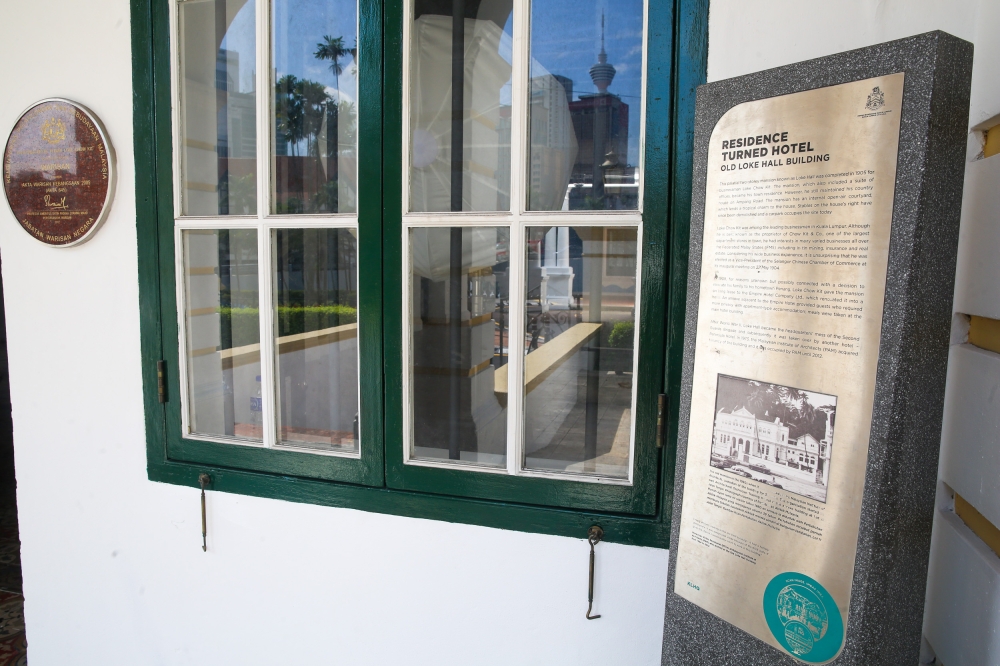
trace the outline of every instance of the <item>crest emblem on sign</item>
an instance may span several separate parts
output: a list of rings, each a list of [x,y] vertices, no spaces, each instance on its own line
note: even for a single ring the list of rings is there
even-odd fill
[[[884,97],[884,93],[877,85],[868,96],[866,106],[867,109],[873,111],[877,110],[883,107],[885,102]]]
[[[51,144],[59,143],[65,139],[66,127],[60,118],[56,117],[51,117],[42,125],[41,132],[42,138],[47,142]]]

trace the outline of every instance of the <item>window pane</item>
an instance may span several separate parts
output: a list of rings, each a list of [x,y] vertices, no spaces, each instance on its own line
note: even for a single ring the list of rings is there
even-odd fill
[[[409,236],[410,286],[410,412],[412,436],[411,457],[427,459],[443,459],[506,467],[507,349],[509,345],[508,312],[509,229],[496,227],[411,229]]]
[[[203,0],[183,2],[179,6],[181,68],[181,114],[182,210],[184,215],[206,216],[223,215],[255,215],[257,208],[256,198],[255,21],[254,0]]]
[[[354,0],[273,0],[273,39],[274,105],[271,123],[275,138],[272,158],[274,212],[281,214],[308,213],[354,213],[357,209],[357,6]]]
[[[314,449],[353,452],[358,450],[359,432],[358,340],[357,307],[357,242],[355,229],[282,229],[273,231],[275,325],[278,437],[279,443]]]
[[[461,16],[452,14],[456,3],[433,0],[415,0],[410,49],[410,154],[410,210],[421,212],[509,210],[510,162],[512,0],[455,0],[463,9]],[[461,95],[452,95],[453,90],[463,91]]]
[[[627,479],[630,467],[637,261],[637,228],[536,227],[527,229],[524,397],[524,447],[526,468],[575,472]]]
[[[260,367],[257,232],[253,230],[192,230],[183,232],[189,419],[191,433],[231,436],[260,441],[262,437],[262,417]]]
[[[531,13],[529,130],[530,134],[528,200],[528,210],[625,210],[638,208],[643,39],[643,0],[618,0],[606,14],[601,3],[574,3],[571,13],[562,0],[533,0]]]

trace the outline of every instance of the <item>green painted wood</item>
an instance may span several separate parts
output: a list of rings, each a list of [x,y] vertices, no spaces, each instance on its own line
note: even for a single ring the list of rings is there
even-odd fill
[[[403,171],[402,166],[403,143],[401,130],[404,121],[402,113],[403,27],[403,0],[384,0],[383,105],[383,176],[387,183],[394,183],[397,187],[383,187],[383,268],[386,288],[383,293],[384,391],[386,478],[387,485],[394,488],[400,484],[398,467],[403,455],[403,441],[400,435],[403,429],[403,365],[400,351],[403,343],[401,323],[402,303],[401,288],[391,288],[402,284],[402,232],[401,228]]]
[[[631,487],[578,481],[518,477],[404,464],[403,400],[401,380],[386,383],[386,476],[389,487],[424,492],[652,516],[658,512],[657,488],[660,471],[660,452],[655,445],[657,398],[663,387],[663,374],[658,370],[638,373],[634,473]],[[646,129],[646,160],[644,176],[642,285],[638,357],[640,368],[662,368],[664,363],[664,336],[667,275],[667,236],[670,183],[671,66],[674,40],[673,3],[652,2],[647,13],[651,57],[647,86]],[[399,284],[403,281],[402,194],[405,175],[402,169],[402,90],[403,6],[401,0],[386,1],[386,40],[385,67],[385,258],[386,284]],[[402,365],[403,328],[401,295],[385,294],[386,376],[401,379],[405,370]]]
[[[360,458],[319,456],[308,453],[185,439],[181,431],[177,302],[175,284],[169,49],[169,11],[166,1],[151,4],[151,27],[155,153],[136,160],[137,165],[155,164],[156,233],[158,241],[160,324],[163,359],[167,361],[169,402],[164,406],[166,439],[164,459],[245,469],[302,477],[371,485],[383,485],[381,334],[381,132],[381,63],[377,57],[360,58],[359,113],[359,263],[359,341],[360,361],[362,454]],[[381,4],[376,0],[360,0],[359,45],[363,53],[381,53]],[[137,101],[143,91],[136,87],[135,94]]]
[[[159,331],[160,341],[159,358],[165,360],[168,402],[161,406],[164,422],[164,437],[159,442],[156,458],[160,464],[167,460],[166,442],[180,437],[180,398],[178,332],[175,285],[173,225],[173,193],[172,162],[169,15],[168,4],[163,2],[148,2],[150,18],[149,30],[152,47],[150,69],[152,78],[147,89],[136,87],[133,92],[135,105],[149,93],[150,110],[153,116],[152,137],[153,152],[141,156],[136,153],[136,170],[150,171],[155,184],[155,205],[149,220],[139,220],[140,224],[150,225],[157,252],[154,262],[159,265],[159,279],[156,285],[156,301],[159,307],[156,325]],[[152,364],[154,359],[144,359],[144,368]],[[143,230],[139,229],[139,243],[143,242]],[[145,290],[140,280],[140,294]]]
[[[608,542],[667,548],[669,541],[678,386],[683,324],[687,234],[690,205],[690,135],[693,124],[694,87],[704,81],[707,37],[707,0],[675,0],[675,6],[650,6],[650,62],[649,123],[657,132],[646,144],[658,169],[655,183],[647,171],[643,272],[661,270],[664,279],[643,293],[644,300],[666,294],[668,306],[655,325],[640,330],[640,353],[645,362],[650,346],[659,346],[659,360],[667,359],[663,377],[654,379],[652,372],[640,387],[653,401],[640,407],[636,425],[651,442],[654,396],[665,381],[672,409],[664,454],[653,458],[653,465],[663,481],[652,495],[656,513],[646,516],[612,512],[613,501],[599,510],[554,508],[561,503],[576,503],[576,491],[559,489],[559,483],[539,484],[514,501],[497,501],[384,487],[381,474],[384,456],[366,458],[357,465],[361,475],[371,474],[370,463],[378,468],[378,478],[365,477],[366,485],[345,482],[350,474],[334,482],[315,473],[311,464],[264,464],[261,470],[245,469],[254,464],[245,447],[218,445],[202,452],[180,438],[177,326],[174,275],[168,9],[165,2],[131,0],[132,26],[134,125],[141,337],[149,480],[198,488],[198,473],[209,472],[213,490],[285,500],[583,539],[590,525],[601,524]],[[360,258],[369,269],[363,279],[374,288],[362,293],[361,335],[371,354],[362,361],[362,399],[373,403],[362,416],[363,438],[380,438],[388,455],[401,461],[401,361],[398,353],[384,353],[401,345],[400,327],[382,323],[382,313],[400,313],[399,270],[401,263],[401,186],[381,188],[382,180],[402,183],[400,95],[402,0],[365,0],[362,4],[361,46],[373,54],[384,48],[384,64],[367,58],[369,87],[362,83],[361,97],[366,107],[382,111],[361,116],[364,146],[381,145],[383,159],[364,160],[360,164],[362,206],[381,191],[381,216],[363,207],[359,216]],[[168,363],[168,404],[160,405],[157,398],[155,362],[163,357]],[[168,450],[181,452],[191,460],[170,459]],[[648,233],[657,226],[659,237]]]
[[[159,402],[155,363],[161,356],[159,285],[160,274],[157,237],[157,194],[156,171],[149,162],[156,155],[155,136],[155,117],[151,94],[153,87],[153,28],[150,3],[145,0],[131,0],[131,36],[133,71],[132,83],[134,104],[133,131],[135,168],[137,241],[143,397],[147,442],[147,465],[150,469],[164,462],[165,423],[163,406]]]
[[[696,89],[707,80],[708,26],[709,0],[677,0],[671,96],[672,131],[671,184],[669,210],[671,223],[668,252],[670,257],[667,300],[667,326],[665,339],[666,361],[663,369],[668,404],[663,463],[661,474],[662,511],[668,524],[673,513],[675,471],[683,358],[691,205],[693,147]]]
[[[382,0],[359,0],[360,17],[358,46],[360,50],[358,100],[359,171],[358,175],[359,227],[358,256],[359,276],[359,366],[361,421],[361,453],[359,482],[371,485],[384,485],[384,444],[382,316],[382,256],[382,153],[382,60],[379,56],[383,51]]]
[[[605,530],[604,541],[666,549],[669,541],[669,524],[654,517],[623,516],[604,513],[563,510],[512,503],[505,503],[364,486],[289,478],[273,475],[221,468],[208,468],[167,462],[149,468],[149,480],[198,488],[197,475],[204,470],[213,477],[210,490],[334,507],[341,507],[386,514],[584,539],[590,526],[597,524]]]

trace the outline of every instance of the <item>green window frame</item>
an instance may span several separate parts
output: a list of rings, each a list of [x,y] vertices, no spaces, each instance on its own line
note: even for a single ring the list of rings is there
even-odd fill
[[[170,24],[168,2],[131,0],[140,313],[148,477],[154,481],[197,487],[200,473],[208,473],[213,490],[399,515],[582,538],[592,524],[601,524],[607,541],[666,548],[669,540],[684,309],[695,87],[706,80],[707,0],[649,1],[648,11],[642,311],[639,335],[640,364],[651,369],[639,374],[634,485],[609,485],[543,478],[516,477],[403,465],[401,312],[402,244],[402,26],[405,0],[360,0],[359,50],[382,56],[360,58],[359,89],[361,151],[358,178],[359,279],[367,288],[359,292],[362,456],[338,457],[186,439],[181,430],[173,181]],[[663,449],[654,447],[657,395],[668,395]],[[160,403],[157,362],[164,361],[167,401]]]
[[[362,433],[361,455],[320,455],[300,450],[240,445],[239,440],[183,435],[182,399],[171,399],[164,403],[166,458],[173,461],[372,486],[383,486],[384,473],[382,432],[381,283],[381,136],[381,63],[378,57],[360,57],[357,63],[359,84],[358,106],[375,112],[358,114],[358,139],[366,149],[359,152],[357,229],[358,296],[359,376],[361,409],[359,426]],[[181,215],[180,199],[175,191],[177,178],[161,178],[157,192],[161,233],[160,256],[160,317],[163,340],[177,340],[179,332],[177,272],[182,263],[177,247],[180,233],[198,229],[243,228],[255,224],[259,235],[281,227],[261,228],[260,220],[226,216],[197,217]],[[378,15],[379,8],[376,0],[359,0],[358,53],[380,54],[382,49]],[[164,346],[161,358],[166,361],[167,396],[177,398],[183,393],[180,349],[175,345]],[[278,219],[283,228],[336,229],[323,223],[332,216],[315,216],[278,217],[264,213],[261,220]],[[270,2],[257,0],[254,7],[258,22],[262,13],[270,13]],[[177,150],[182,138],[167,125],[165,137],[176,140],[168,155]],[[179,228],[171,223],[193,218],[195,225]],[[169,244],[161,236],[172,226],[176,228]],[[169,91],[171,83],[169,64],[163,81]],[[168,61],[180,62],[180,56],[168,50]],[[171,164],[168,174],[180,169],[179,158]],[[181,3],[171,0],[160,5],[178,7]],[[261,355],[261,368],[270,361]],[[179,109],[170,120],[177,123]],[[180,33],[179,18],[173,29]],[[269,145],[258,136],[258,144]],[[260,89],[254,97],[266,95]],[[171,265],[170,254],[176,257]],[[260,149],[255,148],[260,161]]]

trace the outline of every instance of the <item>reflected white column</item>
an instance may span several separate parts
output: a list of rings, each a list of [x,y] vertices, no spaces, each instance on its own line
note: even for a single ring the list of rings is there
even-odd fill
[[[543,266],[556,266],[556,255],[558,243],[558,228],[552,226],[547,232],[545,236],[544,247],[544,257]]]

